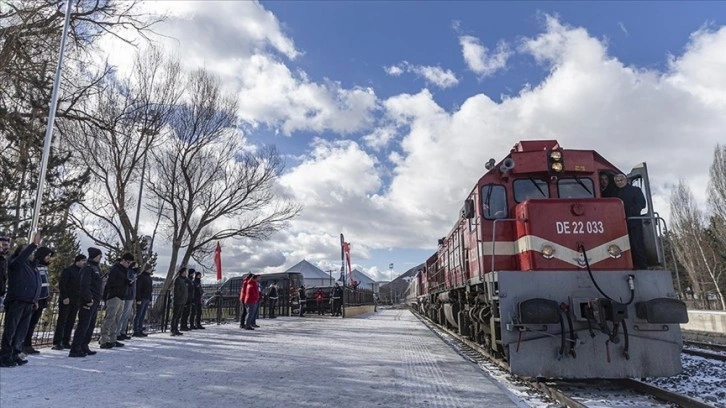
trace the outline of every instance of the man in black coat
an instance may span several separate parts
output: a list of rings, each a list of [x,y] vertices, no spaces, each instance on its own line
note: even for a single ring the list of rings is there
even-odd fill
[[[181,316],[181,331],[189,331],[190,329],[189,320],[190,322],[190,317],[193,313],[193,304],[194,292],[193,279],[195,271],[192,267],[188,269],[186,280],[185,278],[184,283],[187,293],[186,302],[183,308]]]
[[[275,309],[277,304],[278,298],[278,290],[276,282],[272,282],[269,288],[267,293],[268,305],[268,317],[272,319],[276,318]]]
[[[37,232],[33,234],[32,242],[26,246],[20,246],[15,250],[8,263],[7,276],[8,287],[5,299],[5,314],[2,338],[0,342],[0,367],[9,367],[26,364],[28,361],[19,355],[22,351],[25,337],[27,333],[33,311],[39,299],[41,288],[41,281],[39,273],[29,262],[29,258],[41,242],[41,234]]]
[[[202,298],[204,292],[201,283],[202,272],[196,272],[193,279],[194,290],[193,309],[194,313],[193,317],[190,319],[190,323],[194,329],[206,329],[201,325],[202,307],[203,309]]]
[[[302,286],[298,289],[299,301],[299,316],[302,317],[304,316],[306,310],[307,302],[306,289],[304,285],[300,285]]]
[[[153,282],[151,276],[153,273],[152,265],[147,263],[144,267],[143,272],[138,276],[136,284],[136,312],[133,327],[133,337],[147,337],[147,334],[143,332],[143,325],[148,307],[151,302],[152,298]]]
[[[41,288],[39,298],[35,305],[24,341],[23,352],[26,354],[38,354],[41,352],[32,347],[33,342],[34,330],[42,315],[44,310],[47,306],[50,295],[49,280],[49,264],[54,253],[52,249],[42,246],[35,251],[33,258],[32,265],[39,274],[41,281]]]
[[[342,314],[341,306],[342,306],[343,291],[338,282],[335,282],[335,285],[331,293],[332,304],[333,308],[332,315],[335,316],[341,316]]]
[[[109,349],[115,347],[122,347],[125,345],[117,341],[118,329],[118,323],[123,310],[128,288],[134,282],[129,277],[128,270],[134,260],[132,253],[125,253],[120,260],[111,267],[108,274],[108,280],[105,287],[106,299],[105,297],[106,308],[106,312],[102,326],[100,343],[102,349]]]
[[[173,336],[184,335],[179,330],[179,321],[183,310],[188,300],[188,290],[186,284],[187,267],[181,267],[174,282],[173,293],[173,307],[171,323],[171,335]]]
[[[80,270],[79,285],[80,289],[79,293],[78,310],[78,323],[73,336],[69,357],[84,357],[97,354],[89,348],[95,326],[99,306],[103,296],[103,280],[101,271],[99,265],[102,257],[102,253],[98,248],[90,247],[88,250],[88,263]]]
[[[86,264],[86,256],[80,254],[76,256],[73,264],[63,270],[60,275],[59,282],[58,317],[53,340],[53,349],[57,350],[70,349],[70,343],[72,331],[77,316],[80,297],[80,271]]]
[[[617,174],[614,179],[617,188],[616,195],[623,201],[625,212],[627,218],[640,216],[643,209],[646,208],[646,201],[642,191],[638,188],[629,184],[627,177],[623,174]],[[647,269],[648,264],[644,242],[643,223],[643,219],[628,219],[627,222],[632,259],[635,269]]]
[[[608,197],[616,197],[617,188],[614,183],[612,176],[608,172],[603,172],[599,174],[600,189],[601,193],[601,197],[605,198]]]

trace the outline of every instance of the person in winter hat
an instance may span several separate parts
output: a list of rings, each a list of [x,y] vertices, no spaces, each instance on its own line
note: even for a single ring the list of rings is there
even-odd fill
[[[48,300],[50,295],[48,269],[51,258],[54,254],[53,250],[44,246],[36,250],[32,264],[39,274],[41,282],[40,294],[35,306],[24,341],[24,345],[23,350],[25,354],[39,354],[40,352],[32,347],[34,330],[45,309],[48,304]]]
[[[171,323],[171,335],[174,336],[184,335],[179,330],[179,323],[182,312],[186,303],[187,303],[188,293],[186,282],[187,268],[185,267],[181,267],[174,282],[173,295],[173,307]]]
[[[80,284],[78,321],[71,345],[71,349],[69,353],[69,357],[85,357],[88,355],[94,355],[98,352],[91,350],[89,346],[92,338],[95,326],[98,309],[103,295],[103,279],[100,267],[100,262],[102,258],[102,253],[98,248],[90,247],[88,250],[89,255],[87,264],[80,270]]]
[[[39,300],[41,288],[41,278],[36,268],[29,262],[29,258],[41,242],[41,233],[35,232],[32,238],[32,242],[26,246],[18,246],[8,261],[7,276],[7,292],[4,300],[5,310],[2,339],[0,341],[0,367],[10,367],[26,364],[28,361],[20,355],[22,353],[23,343],[29,327],[34,308]]]
[[[80,273],[82,268],[86,265],[87,258],[84,254],[79,254],[74,258],[74,263],[64,269],[60,274],[58,286],[59,290],[58,303],[58,317],[54,334],[52,349],[57,350],[70,349],[70,341],[73,328],[78,313],[80,289]]]

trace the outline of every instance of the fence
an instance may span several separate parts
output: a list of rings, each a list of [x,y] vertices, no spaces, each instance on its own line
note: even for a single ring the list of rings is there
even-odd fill
[[[222,324],[230,322],[239,322],[240,314],[240,303],[237,297],[231,302],[220,301],[221,297],[218,293],[219,285],[203,285],[204,293],[202,300],[203,305],[213,304],[213,307],[203,307],[202,320],[205,324],[215,323]],[[153,287],[152,300],[145,318],[144,325],[146,333],[166,332],[169,328],[172,306],[170,292],[163,296],[161,292],[161,287]],[[51,291],[47,306],[35,328],[32,342],[34,346],[52,344],[58,316],[58,291]],[[354,290],[346,287],[345,306],[374,305],[374,296],[372,292],[364,290]],[[280,299],[275,308],[276,316],[290,316],[299,313],[299,301],[296,296],[289,299]],[[98,313],[93,336],[93,342],[100,337],[100,328],[105,316],[105,311],[102,306]],[[265,318],[269,316],[269,302],[265,299],[262,303],[260,309],[260,318]],[[132,333],[136,306],[135,302],[127,327],[127,333]],[[163,306],[159,313],[153,313],[154,306],[159,302],[163,302]],[[4,309],[0,314],[0,322],[4,322]],[[3,328],[0,324],[0,336],[2,336]]]

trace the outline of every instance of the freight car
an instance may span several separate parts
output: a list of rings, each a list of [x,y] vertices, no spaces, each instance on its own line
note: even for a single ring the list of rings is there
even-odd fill
[[[519,141],[504,159],[497,163],[492,158],[486,165],[487,170],[464,200],[458,219],[448,234],[438,240],[438,250],[427,259],[409,290],[409,303],[420,314],[482,345],[491,354],[505,360],[513,374],[531,377],[578,379],[593,378],[633,378],[671,376],[681,372],[680,356],[682,341],[679,324],[688,321],[686,305],[678,299],[669,270],[665,269],[662,236],[666,224],[653,209],[646,164],[639,165],[628,174],[631,184],[640,188],[647,204],[641,215],[627,217],[622,200],[616,197],[603,197],[604,180],[622,172],[595,151],[563,149],[556,140]],[[630,236],[637,227],[648,266],[634,269]]]

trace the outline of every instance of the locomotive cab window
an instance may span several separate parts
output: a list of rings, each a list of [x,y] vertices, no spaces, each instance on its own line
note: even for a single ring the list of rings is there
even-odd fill
[[[506,193],[504,186],[500,185],[486,185],[482,187],[482,210],[485,219],[503,219],[508,217],[508,211]]]
[[[530,178],[514,180],[513,186],[515,202],[519,203],[529,199],[544,199],[549,198],[549,187],[547,182],[539,179]]]
[[[559,198],[594,198],[594,182],[589,178],[581,177],[576,178],[564,178],[558,180],[558,194]]]

